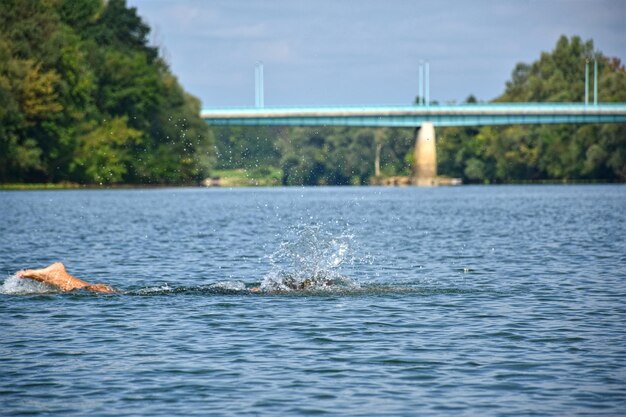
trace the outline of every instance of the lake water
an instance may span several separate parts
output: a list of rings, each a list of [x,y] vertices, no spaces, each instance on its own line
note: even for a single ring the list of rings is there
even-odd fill
[[[585,186],[468,186],[449,188],[375,188],[167,189],[0,192],[0,415],[125,416],[168,415],[432,415],[503,416],[626,415],[626,185]],[[122,292],[115,295],[80,292],[63,294],[12,274],[23,267],[42,267],[54,261],[64,261],[70,273],[93,282],[107,282]],[[308,291],[285,291],[285,280],[308,280],[316,284]],[[261,294],[248,291],[252,286],[262,286]]]

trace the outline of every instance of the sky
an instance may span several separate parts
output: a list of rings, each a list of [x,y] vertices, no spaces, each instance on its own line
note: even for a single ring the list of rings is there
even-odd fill
[[[386,105],[407,105],[413,102],[418,93],[420,61],[430,64],[430,98],[441,103],[462,102],[471,94],[484,101],[491,100],[502,93],[515,65],[520,62],[530,63],[538,59],[542,51],[552,51],[559,37],[579,35],[583,40],[593,39],[595,48],[606,55],[626,61],[626,0],[248,0],[128,0],[129,5],[137,8],[138,13],[152,28],[151,43],[157,46],[186,90],[201,100],[204,108],[255,105],[254,76],[256,62],[264,62],[265,106]],[[581,63],[581,77],[584,77],[584,63]]]

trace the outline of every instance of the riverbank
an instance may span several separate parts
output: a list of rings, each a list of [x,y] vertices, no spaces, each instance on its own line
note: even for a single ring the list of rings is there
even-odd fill
[[[75,183],[9,183],[7,184],[0,184],[0,190],[42,190],[47,189],[51,190],[64,189],[69,189],[84,188],[88,186]]]
[[[190,187],[195,187],[201,185],[192,183],[182,184],[89,184],[67,183],[12,183],[8,184],[0,184],[0,191],[14,191],[37,190],[60,190],[83,189],[129,189],[152,188]]]
[[[283,173],[280,168],[270,167],[262,167],[249,170],[245,169],[233,169],[213,170],[211,176],[201,182],[201,185],[208,187],[238,187],[261,186],[281,186]]]
[[[277,177],[264,177],[258,178],[245,174],[244,170],[228,170],[229,175],[220,176],[216,175],[206,179],[198,184],[191,183],[179,184],[89,184],[67,183],[20,183],[0,184],[0,191],[83,189],[123,189],[189,187],[214,187],[231,188],[254,187],[285,187]],[[445,178],[445,181],[440,181],[434,186],[485,185],[555,185],[564,184],[569,185],[592,184],[624,184],[600,179],[594,180],[574,180],[570,179],[556,180],[522,180],[497,183],[463,183],[451,178]],[[368,186],[384,186],[393,187],[412,186],[409,177],[388,177],[372,183]],[[223,173],[226,171],[218,171]]]

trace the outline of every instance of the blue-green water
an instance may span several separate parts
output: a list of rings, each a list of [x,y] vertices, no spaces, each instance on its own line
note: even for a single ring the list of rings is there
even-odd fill
[[[499,415],[626,415],[626,186],[510,186],[439,188],[189,189],[0,192],[0,415],[120,416],[141,415]],[[109,283],[123,292],[117,295],[82,293],[62,294],[11,275],[23,267],[42,267],[59,259],[72,274],[91,281]],[[330,277],[333,284],[302,292],[270,292],[286,278],[304,279],[308,276]],[[259,285],[268,291],[256,295],[245,288]]]

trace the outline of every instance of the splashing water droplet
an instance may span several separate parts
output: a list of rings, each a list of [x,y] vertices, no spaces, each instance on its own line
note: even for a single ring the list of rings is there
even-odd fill
[[[272,267],[272,271],[266,275],[261,283],[261,290],[267,291],[318,290],[325,290],[353,288],[359,288],[358,283],[348,277],[341,274],[339,270],[342,265],[354,263],[354,257],[351,250],[352,234],[334,234],[324,230],[318,225],[311,226],[297,226],[288,233],[288,239],[281,244],[278,250],[269,257]]]
[[[59,291],[54,288],[45,284],[29,279],[24,279],[20,278],[15,275],[10,275],[0,286],[0,294],[20,294],[18,295],[29,294],[56,293]]]

